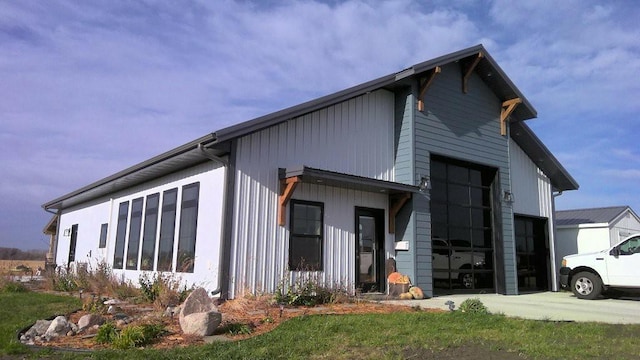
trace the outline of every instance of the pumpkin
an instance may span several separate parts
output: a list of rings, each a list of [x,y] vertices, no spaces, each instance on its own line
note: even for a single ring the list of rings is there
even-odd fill
[[[409,292],[405,293],[401,293],[399,297],[403,300],[408,300],[413,299],[413,295]]]
[[[409,293],[411,293],[414,299],[422,299],[424,298],[424,294],[422,290],[418,287],[416,286],[414,286],[409,289]]]
[[[400,280],[401,280],[403,276],[401,273],[397,272],[391,272],[393,273],[389,274],[388,279],[389,283],[395,284],[400,283],[401,283]]]

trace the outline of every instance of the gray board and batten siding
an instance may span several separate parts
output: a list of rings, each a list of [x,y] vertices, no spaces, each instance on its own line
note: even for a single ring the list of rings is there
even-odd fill
[[[499,111],[502,102],[479,77],[474,75],[470,77],[466,94],[461,91],[461,73],[459,65],[454,63],[442,67],[442,72],[438,74],[426,93],[424,111],[416,111],[415,87],[413,93],[398,98],[406,99],[403,111],[397,111],[396,122],[402,122],[399,138],[413,138],[414,149],[399,146],[397,150],[408,152],[410,154],[398,154],[396,158],[411,161],[412,179],[406,174],[402,180],[419,181],[420,177],[430,175],[430,155],[438,155],[492,167],[498,170],[498,189],[510,187],[508,137],[500,136]],[[408,240],[412,242],[409,251],[398,251],[396,257],[398,270],[407,273],[430,295],[433,286],[431,264],[431,220],[429,208],[429,199],[423,196],[414,196],[410,209],[404,209],[400,212],[397,224],[399,231],[397,240]],[[505,278],[497,284],[497,290],[510,295],[517,292],[513,227],[513,215],[510,207],[503,206],[493,210],[500,213],[496,223],[495,233],[496,251],[501,244],[503,260],[497,259],[496,264],[503,264],[504,269],[496,269],[498,275],[504,274]],[[396,164],[400,168],[408,167],[403,164]],[[500,282],[505,283],[502,289]]]

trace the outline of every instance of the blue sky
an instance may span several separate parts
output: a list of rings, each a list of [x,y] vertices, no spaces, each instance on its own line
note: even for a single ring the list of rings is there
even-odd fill
[[[51,215],[41,209],[41,204],[215,130],[398,71],[410,65],[481,43],[538,111],[538,118],[527,122],[580,184],[579,191],[567,192],[557,199],[557,209],[627,205],[640,213],[640,139],[640,5],[635,1],[603,1],[581,0],[550,1],[476,0],[396,1],[170,1],[0,1],[0,222],[0,245],[26,249],[46,248],[49,239],[41,232]]]

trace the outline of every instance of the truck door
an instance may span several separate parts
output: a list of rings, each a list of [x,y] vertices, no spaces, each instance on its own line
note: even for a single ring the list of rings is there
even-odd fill
[[[612,249],[612,251],[606,256],[607,260],[607,269],[609,280],[608,285],[626,287],[640,287],[640,235],[626,240]]]

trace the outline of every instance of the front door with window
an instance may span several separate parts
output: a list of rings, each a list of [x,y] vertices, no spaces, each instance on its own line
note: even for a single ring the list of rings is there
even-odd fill
[[[384,210],[374,209],[356,208],[356,279],[357,287],[364,292],[380,292],[384,291],[384,223]]]

